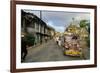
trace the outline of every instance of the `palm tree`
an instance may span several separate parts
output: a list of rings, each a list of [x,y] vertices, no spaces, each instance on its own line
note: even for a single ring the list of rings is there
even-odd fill
[[[87,29],[87,30],[90,34],[90,24],[89,20],[81,20],[80,23],[80,27],[83,28]]]
[[[86,26],[87,20],[81,20],[80,23],[80,27],[83,28],[87,26],[87,24]]]

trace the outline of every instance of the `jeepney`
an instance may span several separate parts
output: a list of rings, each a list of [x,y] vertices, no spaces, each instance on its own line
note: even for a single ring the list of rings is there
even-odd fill
[[[66,31],[66,34],[64,36],[64,55],[73,56],[81,56],[82,54],[81,50],[80,45],[76,36],[72,36],[74,35],[71,33],[67,33]],[[74,37],[74,38],[73,39],[73,37]]]

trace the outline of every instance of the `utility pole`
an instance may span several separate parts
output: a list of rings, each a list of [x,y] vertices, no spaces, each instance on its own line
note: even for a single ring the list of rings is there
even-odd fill
[[[40,11],[40,18],[42,21],[42,11]]]

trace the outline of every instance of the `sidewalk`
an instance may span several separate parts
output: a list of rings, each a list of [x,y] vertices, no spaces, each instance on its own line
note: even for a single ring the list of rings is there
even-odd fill
[[[30,50],[34,48],[34,49],[42,47],[47,44],[51,42],[53,39],[50,40],[46,42],[43,42],[41,45],[40,43],[36,45],[29,47],[26,49]]]

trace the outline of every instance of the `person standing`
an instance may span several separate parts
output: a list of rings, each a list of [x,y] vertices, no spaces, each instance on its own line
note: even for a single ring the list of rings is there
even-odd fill
[[[61,37],[59,37],[58,41],[58,45],[61,46]]]
[[[23,62],[25,59],[28,53],[27,48],[27,43],[25,39],[25,35],[21,35],[21,61]]]

